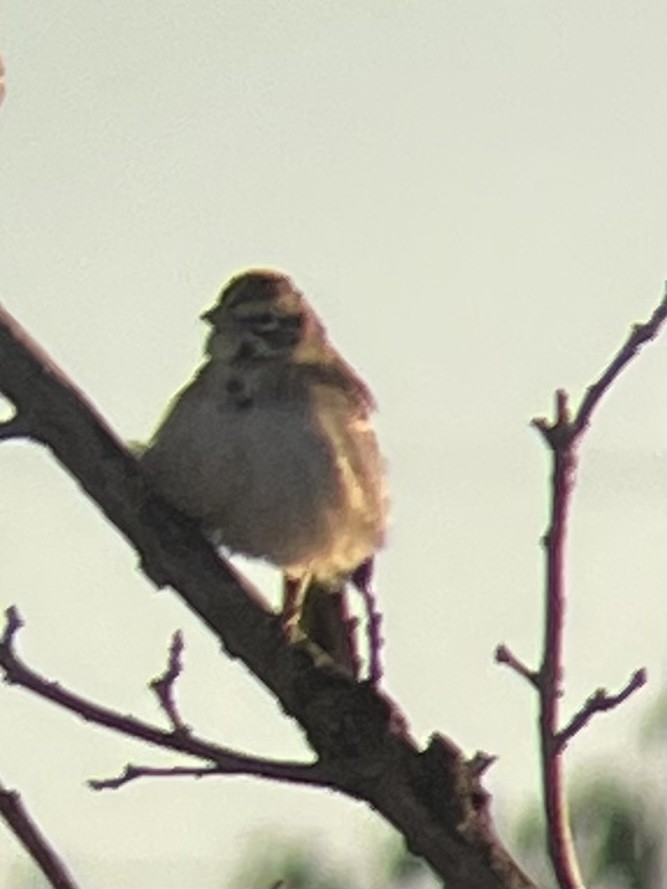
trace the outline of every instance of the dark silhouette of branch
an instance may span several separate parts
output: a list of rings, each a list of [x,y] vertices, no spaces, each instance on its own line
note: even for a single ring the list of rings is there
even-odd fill
[[[89,787],[95,790],[117,789],[137,779],[155,777],[161,778],[186,777],[200,778],[233,774],[256,774],[240,769],[236,772],[229,770],[223,771],[212,766],[196,767],[156,767],[127,764],[121,774],[115,778],[99,779],[91,779],[87,782]],[[308,781],[293,783],[313,783]],[[276,780],[285,780],[282,777]]]
[[[0,782],[0,815],[19,841],[28,852],[32,859],[39,867],[51,886],[55,889],[77,889],[77,885],[65,864],[43,834],[26,809],[18,792],[9,790]]]
[[[558,751],[562,750],[577,733],[582,730],[595,714],[613,709],[619,705],[632,694],[646,684],[648,676],[645,669],[639,669],[634,672],[622,690],[615,695],[611,695],[603,688],[597,690],[590,696],[582,707],[571,719],[567,726],[559,731],[557,737]]]
[[[594,410],[602,397],[610,388],[625,367],[637,354],[642,347],[658,336],[664,323],[667,319],[667,292],[647,321],[633,325],[627,339],[601,375],[599,379],[588,388],[573,422],[573,435],[576,439],[581,436],[589,424]]]
[[[646,671],[638,671],[620,695],[609,696],[603,691],[596,692],[563,730],[559,728],[559,706],[563,691],[563,639],[566,591],[565,578],[565,550],[570,501],[573,489],[579,442],[590,424],[593,413],[600,400],[643,345],[656,337],[667,318],[667,292],[646,323],[634,325],[627,339],[596,382],[588,388],[576,414],[571,418],[568,394],[562,390],[556,391],[554,420],[540,418],[533,421],[549,449],[552,459],[550,521],[543,539],[546,561],[546,576],[543,654],[539,670],[532,671],[503,644],[496,651],[496,660],[507,665],[530,682],[538,691],[540,702],[540,730],[543,792],[546,814],[549,853],[559,886],[563,889],[577,889],[583,885],[572,837],[564,784],[562,752],[567,743],[589,720],[595,712],[617,706],[646,681]]]
[[[505,664],[507,666],[535,687],[539,689],[539,674],[527,667],[521,660],[516,657],[506,645],[502,644],[497,646],[495,653],[495,659],[497,663]]]
[[[161,707],[168,717],[174,731],[186,733],[190,730],[181,717],[175,698],[175,684],[183,669],[182,657],[184,649],[183,637],[181,631],[176,631],[173,635],[170,647],[167,667],[164,673],[149,684],[157,697]]]
[[[169,732],[145,722],[99,705],[38,674],[21,660],[15,651],[15,637],[23,623],[15,607],[10,607],[6,613],[6,626],[0,641],[0,667],[4,672],[6,682],[23,687],[92,723],[160,747],[206,760],[211,764],[204,770],[188,770],[209,774],[242,774],[294,783],[335,788],[335,776],[333,772],[329,774],[326,765],[319,763],[298,763],[253,757],[209,742],[197,737],[180,722]],[[118,787],[140,775],[132,774],[129,778],[89,781],[90,786],[97,790],[106,787]],[[145,774],[157,775],[160,770],[151,770],[145,766]],[[164,769],[163,774],[179,774],[179,771]],[[174,648],[172,643],[170,662],[173,658]],[[137,772],[143,767],[131,767]]]
[[[570,422],[567,394],[559,390],[556,394],[556,419],[552,426],[539,426],[552,452],[551,522],[543,540],[546,557],[546,604],[542,661],[538,673],[538,691],[540,699],[540,730],[543,792],[548,826],[547,842],[558,885],[563,889],[578,889],[584,885],[574,846],[566,797],[563,769],[563,758],[558,755],[556,739],[558,728],[560,699],[562,695],[563,657],[563,638],[565,607],[565,549],[569,504],[574,482],[575,461],[574,441],[569,434]]]
[[[534,886],[499,842],[493,826],[488,795],[460,749],[446,738],[435,734],[426,748],[421,750],[407,732],[407,720],[396,704],[371,682],[356,682],[331,666],[317,662],[308,643],[289,644],[262,596],[219,555],[201,533],[153,492],[139,465],[93,407],[6,311],[0,309],[0,389],[17,409],[13,427],[5,427],[6,434],[18,430],[46,446],[139,553],[143,572],[159,587],[171,586],[219,639],[230,657],[238,657],[277,698],[283,710],[300,723],[316,756],[318,767],[335,776],[336,790],[368,803],[403,835],[411,852],[424,858],[450,889],[517,889]],[[151,735],[147,727],[136,722],[138,731]],[[178,739],[184,751],[188,733]],[[58,703],[57,688],[49,696]]]

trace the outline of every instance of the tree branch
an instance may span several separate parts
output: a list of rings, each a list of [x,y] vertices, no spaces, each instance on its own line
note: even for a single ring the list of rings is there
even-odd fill
[[[548,826],[547,841],[549,852],[559,886],[563,889],[579,889],[584,885],[575,851],[566,799],[562,757],[558,755],[555,739],[558,729],[560,699],[562,695],[563,659],[563,637],[565,610],[565,543],[570,500],[573,488],[576,460],[573,440],[569,434],[570,422],[567,393],[559,390],[556,394],[556,419],[552,425],[537,425],[552,451],[551,520],[543,541],[546,557],[545,627],[542,662],[538,672],[538,690],[540,701],[540,730],[543,792]]]
[[[0,388],[16,406],[18,417],[29,418],[30,435],[48,448],[140,554],[142,571],[158,586],[170,585],[221,641],[229,656],[238,657],[278,699],[283,709],[301,724],[320,764],[336,770],[338,790],[370,804],[404,836],[412,853],[422,856],[451,889],[517,889],[534,885],[510,857],[495,835],[489,809],[489,798],[456,745],[436,735],[425,750],[420,750],[405,729],[405,717],[387,695],[367,683],[356,683],[331,667],[316,666],[307,644],[288,645],[277,619],[258,592],[220,557],[197,529],[153,493],[138,464],[99,415],[10,315],[0,309]]]
[[[321,763],[306,764],[253,757],[198,738],[179,721],[169,732],[138,719],[101,706],[67,689],[61,684],[48,680],[30,668],[20,659],[15,650],[15,637],[23,622],[14,606],[6,611],[6,626],[0,642],[0,667],[4,670],[6,682],[18,685],[90,722],[153,745],[209,761],[208,774],[243,774],[283,781],[331,788],[336,786],[334,772]],[[109,781],[94,781],[88,782],[95,790],[105,786],[120,786],[124,781],[113,779]],[[174,647],[172,643],[169,660],[173,659]]]
[[[646,684],[648,678],[646,670],[642,668],[634,672],[622,690],[615,695],[611,695],[603,688],[596,690],[587,700],[580,710],[573,716],[568,724],[557,733],[557,750],[560,752],[578,732],[582,730],[595,714],[613,709],[618,706],[632,694]]]
[[[19,841],[28,852],[33,861],[37,864],[50,884],[55,889],[77,889],[77,885],[65,864],[41,831],[29,814],[17,792],[9,790],[0,781],[0,815]]]
[[[657,337],[661,331],[663,325],[667,319],[667,289],[663,298],[654,310],[651,316],[646,322],[633,325],[627,339],[601,375],[599,379],[588,388],[578,410],[573,424],[575,437],[579,437],[589,425],[594,410],[603,396],[610,388],[625,367],[637,354],[643,346]]]
[[[173,635],[170,647],[167,668],[163,674],[151,681],[150,687],[155,692],[161,707],[167,716],[175,732],[188,733],[190,729],[183,720],[178,709],[175,698],[175,684],[183,669],[182,658],[184,647],[184,641],[181,631],[176,631]]]
[[[527,681],[536,688],[539,688],[539,674],[529,668],[518,658],[513,653],[506,645],[502,644],[497,646],[494,656],[496,663],[503,664],[507,666],[516,673]]]
[[[596,712],[617,706],[646,681],[646,671],[637,671],[623,691],[614,697],[601,690],[595,693],[564,729],[558,729],[563,670],[563,638],[566,596],[565,577],[565,545],[570,502],[574,484],[578,444],[590,424],[593,412],[601,399],[643,345],[656,337],[667,318],[667,291],[646,323],[634,325],[628,337],[596,382],[588,388],[575,417],[571,420],[568,394],[560,389],[555,394],[555,420],[540,418],[533,421],[550,451],[552,460],[550,521],[543,539],[546,561],[545,619],[542,662],[537,672],[530,670],[503,645],[496,650],[496,660],[509,666],[536,687],[540,700],[540,723],[542,778],[548,832],[547,839],[551,859],[560,889],[577,889],[583,885],[574,848],[565,795],[562,752],[570,739],[583,728]]]
[[[89,787],[94,790],[117,789],[134,780],[149,777],[167,778],[178,777],[190,777],[199,778],[228,775],[243,775],[268,779],[288,783],[336,789],[330,780],[324,779],[317,764],[284,763],[238,754],[235,761],[231,754],[226,762],[220,761],[216,766],[192,767],[157,767],[128,764],[120,775],[114,778],[100,779],[92,779],[87,782]]]

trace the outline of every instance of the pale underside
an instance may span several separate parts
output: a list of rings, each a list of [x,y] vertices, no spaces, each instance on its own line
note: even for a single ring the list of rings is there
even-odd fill
[[[180,510],[201,522],[219,543],[236,552],[269,560],[294,578],[308,576],[334,585],[370,557],[382,544],[386,512],[382,462],[374,434],[368,422],[367,407],[324,374],[321,380],[308,379],[308,366],[267,362],[239,373],[237,367],[215,359],[204,366],[195,379],[176,398],[142,461],[158,490]]]

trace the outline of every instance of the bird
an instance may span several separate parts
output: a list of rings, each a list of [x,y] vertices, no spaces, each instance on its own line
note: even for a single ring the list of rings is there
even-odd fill
[[[357,676],[359,667],[342,592],[350,580],[368,597],[374,557],[385,542],[388,511],[386,467],[371,420],[377,405],[368,386],[330,342],[324,323],[287,273],[255,267],[234,275],[223,287],[215,304],[199,317],[209,326],[203,362],[192,379],[176,394],[139,460],[156,491],[185,515],[197,522],[214,543],[231,552],[267,561],[282,570],[284,581],[281,623],[292,642],[304,635],[320,646],[338,665]]]

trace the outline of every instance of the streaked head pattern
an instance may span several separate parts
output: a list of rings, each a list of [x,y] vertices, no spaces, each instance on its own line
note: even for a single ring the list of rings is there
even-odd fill
[[[224,287],[216,304],[200,317],[213,327],[207,342],[207,352],[213,358],[230,362],[306,360],[315,346],[321,360],[322,349],[328,346],[323,326],[301,293],[288,276],[275,271],[258,269],[245,272],[235,277]]]

